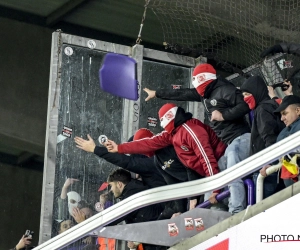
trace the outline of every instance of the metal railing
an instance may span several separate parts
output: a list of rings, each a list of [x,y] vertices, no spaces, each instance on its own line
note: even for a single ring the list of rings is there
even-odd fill
[[[250,157],[237,164],[229,169],[222,172],[216,175],[198,180],[179,184],[165,186],[144,191],[131,196],[81,223],[60,234],[33,249],[53,250],[62,248],[79,239],[89,234],[98,235],[98,230],[101,230],[104,226],[125,215],[142,207],[160,202],[194,196],[218,189],[225,186],[232,181],[246,176],[286,154],[294,150],[300,146],[300,131]]]
[[[257,179],[256,188],[256,203],[257,203],[263,200],[263,194],[264,196],[263,189],[263,185],[265,177],[260,174],[259,174]],[[280,161],[279,163],[266,169],[266,172],[267,176],[268,176],[273,173],[278,172],[281,167],[282,167],[282,163]]]

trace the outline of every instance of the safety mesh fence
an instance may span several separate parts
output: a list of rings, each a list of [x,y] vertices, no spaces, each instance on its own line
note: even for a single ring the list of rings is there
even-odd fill
[[[296,43],[300,41],[300,18],[299,14],[300,10],[300,1],[294,0],[290,1],[276,0],[229,0],[227,1],[217,0],[151,0],[148,6],[156,15],[161,25],[164,37],[163,37],[166,47],[176,53],[197,57],[201,55],[210,59],[215,60],[220,67],[228,71],[234,72],[234,68],[243,69],[248,67],[261,61],[260,54],[264,49],[280,42],[294,42]]]

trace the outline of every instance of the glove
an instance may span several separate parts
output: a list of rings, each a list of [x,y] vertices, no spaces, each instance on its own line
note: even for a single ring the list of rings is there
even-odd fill
[[[261,58],[267,57],[266,56],[271,54],[273,55],[277,53],[281,53],[279,52],[283,53],[283,51],[282,47],[278,44],[276,45],[275,45],[264,50],[260,55]]]

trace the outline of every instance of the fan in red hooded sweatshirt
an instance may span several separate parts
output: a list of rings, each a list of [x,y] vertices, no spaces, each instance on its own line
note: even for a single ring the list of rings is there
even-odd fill
[[[163,132],[152,137],[121,144],[115,147],[110,144],[107,147],[110,152],[116,152],[116,147],[119,153],[140,154],[146,154],[150,152],[154,152],[169,145],[173,145],[179,159],[185,166],[194,170],[202,176],[211,176],[219,172],[218,165],[218,159],[225,153],[226,145],[220,140],[212,129],[198,120],[193,118],[191,113],[185,112],[183,108],[179,107],[171,103],[169,103],[162,106],[159,112],[160,125],[164,128]],[[218,190],[214,192],[220,192]]]

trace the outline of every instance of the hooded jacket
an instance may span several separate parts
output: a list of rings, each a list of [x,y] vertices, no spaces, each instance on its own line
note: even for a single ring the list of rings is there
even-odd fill
[[[165,180],[168,185],[180,183],[188,181],[198,180],[199,179],[204,177],[200,175],[195,171],[189,168],[182,164],[180,160],[178,159],[177,155],[173,146],[169,146],[164,148],[160,149],[155,152],[154,161],[157,168]],[[175,203],[179,208],[177,212],[186,212],[181,208],[186,208],[186,201],[185,199],[179,201],[175,201]],[[189,199],[196,199],[199,197],[197,196],[193,197],[189,197]],[[185,205],[182,205],[183,202]]]
[[[117,166],[118,166],[132,172],[139,174],[142,178],[144,184],[152,188],[161,186],[166,185],[165,180],[159,172],[154,163],[153,157],[149,158],[144,156],[134,155],[129,156],[122,154],[117,154],[108,152],[106,148],[102,147],[96,146],[94,150],[94,154]]]
[[[139,209],[130,213],[108,225],[115,225],[119,223],[124,220],[125,220],[126,224],[145,222],[152,221],[156,221],[163,209],[163,206],[160,204],[155,204],[153,205],[147,206]],[[119,199],[123,200],[133,195],[146,190],[149,189],[146,187],[139,181],[133,179],[127,184],[126,184]]]
[[[211,118],[211,113],[215,110],[221,111],[224,121],[216,121],[210,122],[210,126],[221,140],[227,144],[230,144],[234,139],[243,134],[251,131],[245,119],[245,115],[250,111],[248,105],[244,102],[242,92],[230,82],[219,77],[210,83],[205,90],[204,97],[199,95],[196,89],[188,89],[190,88],[173,90],[167,89],[158,89],[156,92],[156,97],[169,100],[186,101],[195,101],[202,102],[205,108],[205,111],[210,121]]]
[[[179,106],[174,119],[175,128],[170,134],[165,131],[155,136],[134,141],[134,142],[125,143],[118,145],[118,149],[119,153],[138,153],[143,154],[155,151],[168,146],[173,145],[179,159],[185,166],[195,171],[202,176],[211,176],[219,172],[218,165],[218,159],[225,153],[226,146],[217,136],[215,132],[211,128],[200,121],[193,118],[191,113],[187,113]]]
[[[251,146],[250,151],[251,155],[252,155],[262,150],[275,143],[278,135],[285,126],[283,122],[280,120],[280,116],[273,113],[275,109],[279,106],[277,102],[269,97],[267,87],[263,79],[259,76],[253,76],[246,80],[241,87],[241,92],[247,92],[253,95],[255,102],[254,117],[252,122],[251,135]]]
[[[173,146],[169,146],[164,148],[160,149],[155,152],[154,161],[156,166],[159,170],[159,171],[165,179],[165,180],[169,186],[169,184],[174,184],[189,181],[196,180],[202,178],[198,173],[182,164],[178,158],[174,148]]]
[[[125,220],[126,224],[138,223],[143,222],[153,221],[157,220],[163,209],[165,207],[160,204],[154,204],[152,205],[141,208],[126,215],[108,225],[109,226],[115,225],[119,223],[124,220]],[[123,200],[137,193],[147,190],[148,188],[145,186],[139,181],[135,180],[131,180],[124,188],[120,197],[118,199]],[[156,250],[158,246],[143,243],[143,249],[146,250]]]

